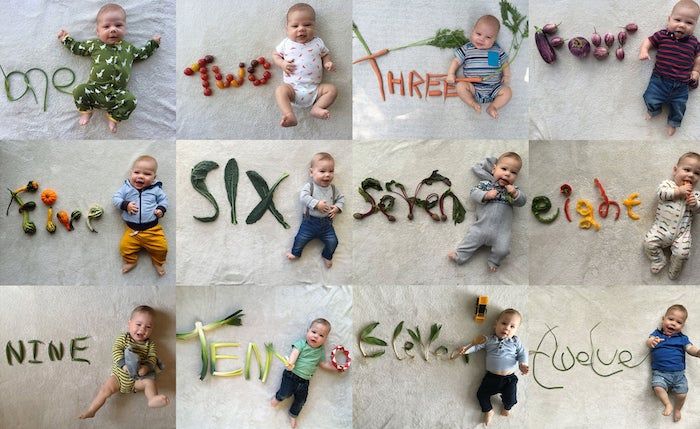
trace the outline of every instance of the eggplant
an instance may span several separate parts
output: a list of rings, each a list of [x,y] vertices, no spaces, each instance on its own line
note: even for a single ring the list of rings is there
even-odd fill
[[[577,57],[582,58],[586,57],[590,52],[591,46],[587,39],[583,37],[579,36],[580,37],[575,37],[569,40],[568,45],[569,50],[573,55]]]
[[[556,54],[549,41],[545,33],[542,29],[536,28],[535,39],[536,45],[541,56],[544,61],[549,64],[553,63],[556,59]]]

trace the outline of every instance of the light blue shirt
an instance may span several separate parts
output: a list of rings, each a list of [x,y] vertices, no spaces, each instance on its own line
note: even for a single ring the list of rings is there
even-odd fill
[[[516,335],[511,338],[500,339],[494,334],[488,336],[485,343],[475,345],[468,350],[468,353],[475,352],[485,348],[486,352],[486,370],[493,373],[511,372],[515,372],[519,363],[528,364],[528,354],[519,338]]]

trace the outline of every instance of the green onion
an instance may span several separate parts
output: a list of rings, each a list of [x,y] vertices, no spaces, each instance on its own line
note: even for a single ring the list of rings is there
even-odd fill
[[[396,327],[393,334],[392,339],[392,347],[395,354],[398,360],[402,360],[403,358],[399,356],[399,355],[396,348],[396,340],[397,338],[400,334],[403,328],[404,321],[401,321]]]
[[[363,357],[370,358],[381,356],[385,353],[385,350],[381,350],[368,354],[364,351],[362,347],[362,343],[365,343],[378,346],[387,346],[387,343],[383,340],[369,335],[375,327],[379,325],[379,322],[374,322],[369,324],[360,332],[359,341],[359,348]]]
[[[237,376],[242,374],[244,370],[240,369],[229,371],[216,371],[215,366],[215,361],[219,359],[237,359],[240,357],[233,355],[220,355],[217,353],[217,349],[223,347],[238,347],[241,345],[238,343],[212,343],[211,346],[211,366],[210,370],[212,375],[216,376],[225,377]]]
[[[238,326],[242,325],[242,318],[245,314],[241,314],[243,310],[238,310],[225,318],[221,320],[202,326],[202,330],[206,332],[217,328],[225,325]],[[197,328],[189,332],[175,334],[178,340],[187,340],[193,338],[198,335]]]
[[[200,380],[202,380],[206,377],[208,361],[206,338],[205,339],[204,333],[201,322],[197,321],[195,324],[195,329],[196,333],[199,337],[201,349],[201,355],[202,367],[200,373]]]

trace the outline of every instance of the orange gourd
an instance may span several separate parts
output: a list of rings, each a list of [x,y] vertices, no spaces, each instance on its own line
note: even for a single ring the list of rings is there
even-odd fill
[[[41,194],[41,199],[43,203],[50,207],[51,206],[56,202],[57,198],[57,194],[53,189],[47,188]]]

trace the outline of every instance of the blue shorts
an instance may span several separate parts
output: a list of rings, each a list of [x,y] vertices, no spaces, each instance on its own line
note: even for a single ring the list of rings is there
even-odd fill
[[[474,83],[475,95],[475,99],[478,103],[483,104],[492,102],[495,99],[502,87],[501,81],[496,83]]]
[[[685,371],[676,371],[668,372],[652,369],[652,379],[651,383],[652,387],[661,387],[668,391],[680,394],[684,394],[688,392],[688,383],[685,375]]]

